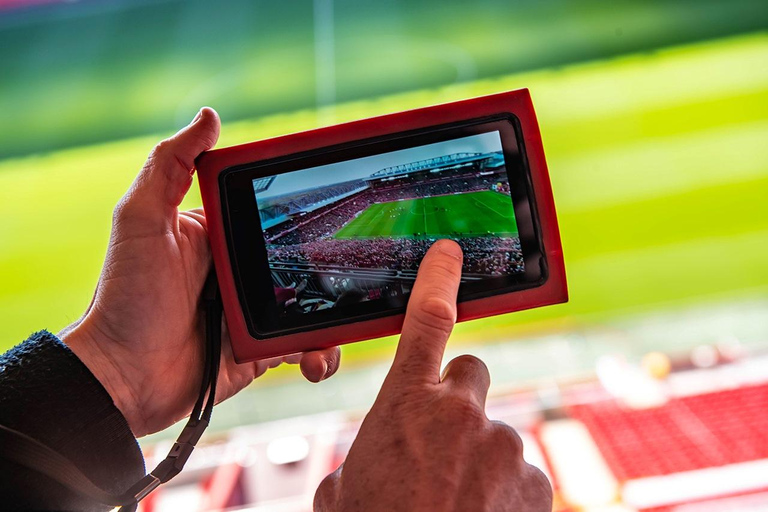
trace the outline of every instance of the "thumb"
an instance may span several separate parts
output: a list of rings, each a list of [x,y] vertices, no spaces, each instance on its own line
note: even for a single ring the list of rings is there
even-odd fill
[[[217,113],[209,107],[204,107],[198,113],[191,123],[169,138],[158,143],[150,154],[144,166],[119,206],[118,211],[127,210],[133,220],[141,221],[144,228],[166,230],[172,227],[178,207],[191,185],[195,158],[201,153],[212,148],[218,139],[220,128],[220,121]]]

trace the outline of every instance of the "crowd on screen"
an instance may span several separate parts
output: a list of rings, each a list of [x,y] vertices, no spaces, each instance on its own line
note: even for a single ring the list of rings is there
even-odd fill
[[[452,194],[491,190],[509,194],[509,185],[500,172],[482,175],[478,173],[435,177],[428,181],[408,182],[404,180],[391,184],[381,184],[302,216],[298,216],[265,231],[270,261],[337,266],[356,268],[372,268],[402,271],[415,271],[428,248],[435,240],[428,238],[403,238],[385,237],[370,239],[334,239],[333,235],[372,204]],[[455,237],[465,253],[464,273],[498,275],[523,271],[523,260],[519,238],[503,238],[493,235],[468,237],[456,232]]]
[[[487,175],[485,176],[479,176],[437,180],[415,184],[404,187],[393,187],[375,190],[375,202],[389,202],[406,199],[411,199],[452,194],[489,190],[499,181],[499,176]]]
[[[324,239],[296,245],[272,246],[268,249],[270,261],[277,261],[287,263],[311,263],[319,266],[328,265],[356,268],[368,268],[387,269],[400,271],[409,270],[414,271],[418,269],[419,263],[434,240],[430,239],[395,238],[376,238],[367,240],[349,239]],[[463,273],[489,275],[501,275],[524,271],[523,256],[518,238],[503,238],[494,236],[456,238],[464,253]]]

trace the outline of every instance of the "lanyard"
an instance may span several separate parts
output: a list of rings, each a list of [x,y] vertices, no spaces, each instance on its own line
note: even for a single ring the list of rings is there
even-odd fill
[[[77,493],[87,497],[96,502],[112,506],[121,506],[120,512],[135,512],[138,502],[160,485],[180,473],[210,421],[214,404],[221,352],[221,336],[222,302],[215,273],[212,269],[204,286],[202,296],[206,317],[206,337],[204,370],[199,396],[188,421],[166,458],[153,470],[121,495],[112,495],[99,488],[70,461],[54,450],[21,432],[0,425],[0,456],[45,475]]]

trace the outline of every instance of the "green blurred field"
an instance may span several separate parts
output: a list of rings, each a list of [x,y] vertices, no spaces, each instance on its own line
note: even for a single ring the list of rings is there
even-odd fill
[[[361,2],[357,0],[230,0],[212,3],[206,0],[60,1],[42,8],[0,12],[0,53],[3,67],[0,82],[0,158],[120,139],[172,128],[195,114],[201,103],[214,103],[224,118],[233,121],[407,91],[426,90],[445,84],[471,82],[525,70],[550,68],[757,31],[768,27],[768,11],[763,0],[492,0],[393,0]],[[316,13],[317,5],[328,5],[333,13],[325,17]],[[293,130],[294,124],[278,124],[278,130]],[[396,101],[387,109],[398,109]]]
[[[491,191],[482,191],[463,194],[396,201],[371,205],[358,216],[334,234],[334,238],[414,237],[421,238],[450,237],[473,234],[494,234],[500,236],[517,236],[516,227],[514,232],[509,231],[510,226],[515,226],[514,213],[509,196]]]
[[[575,327],[603,322],[617,315],[691,302],[768,293],[768,33],[761,33],[605,60],[342,104],[319,111],[307,110],[224,124],[219,147],[314,127],[321,121],[336,122],[522,87],[530,88],[539,117],[559,215],[571,297],[568,304],[468,323],[458,328],[453,342],[496,340],[533,328]],[[76,319],[90,302],[107,243],[112,208],[131,181],[153,144],[167,133],[0,162],[0,320],[2,349],[25,338],[32,331],[44,327],[55,331]],[[392,344],[372,342],[349,346],[344,354],[348,362],[389,352]],[[194,188],[184,206],[199,205],[199,196]]]

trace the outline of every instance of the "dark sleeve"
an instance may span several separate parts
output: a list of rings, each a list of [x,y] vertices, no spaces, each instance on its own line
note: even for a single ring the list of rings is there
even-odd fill
[[[70,460],[95,484],[109,493],[120,494],[143,477],[145,472],[142,453],[125,419],[116,407],[108,393],[82,362],[54,335],[45,330],[32,335],[29,339],[0,356],[0,424],[25,434],[48,446]],[[38,473],[0,457],[0,509],[108,510],[112,507],[99,505],[81,497],[54,481]]]

